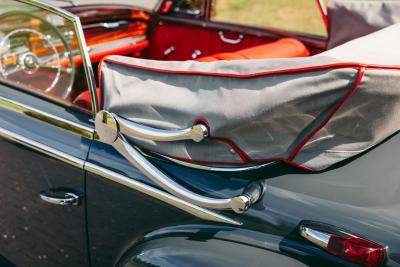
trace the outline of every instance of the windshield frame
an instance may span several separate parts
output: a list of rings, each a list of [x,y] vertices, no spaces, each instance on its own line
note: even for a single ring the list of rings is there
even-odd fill
[[[98,111],[98,104],[96,92],[96,85],[95,78],[92,66],[87,47],[86,41],[84,35],[83,29],[79,17],[71,13],[64,9],[39,0],[15,0],[15,1],[42,9],[55,14],[71,22],[74,28],[76,35],[78,43],[79,51],[82,58],[83,67],[85,74],[86,79],[89,89],[91,97],[92,105],[92,113],[93,119]]]

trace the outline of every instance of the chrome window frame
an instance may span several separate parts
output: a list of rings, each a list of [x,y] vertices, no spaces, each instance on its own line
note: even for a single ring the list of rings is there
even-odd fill
[[[80,19],[79,17],[63,9],[44,2],[40,0],[14,0],[19,2],[42,9],[60,16],[65,19],[71,22],[77,35],[77,39],[79,47],[80,54],[82,58],[83,67],[85,74],[91,97],[92,107],[92,117],[94,118],[96,113],[98,112],[98,102],[96,92],[96,85],[92,66],[83,30]]]

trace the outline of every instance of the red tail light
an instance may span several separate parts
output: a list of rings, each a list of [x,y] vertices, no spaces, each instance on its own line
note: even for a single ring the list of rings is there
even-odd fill
[[[308,240],[318,246],[324,249],[331,254],[341,258],[364,266],[373,267],[382,265],[386,257],[386,249],[385,247],[360,237],[355,236],[333,226],[319,223],[309,222],[307,223],[303,223],[300,228],[300,234]]]
[[[385,248],[374,243],[370,241],[356,237],[342,237],[334,235],[331,235],[327,248],[327,251],[332,254],[355,263],[361,264],[369,267],[378,266],[384,261],[385,257]]]

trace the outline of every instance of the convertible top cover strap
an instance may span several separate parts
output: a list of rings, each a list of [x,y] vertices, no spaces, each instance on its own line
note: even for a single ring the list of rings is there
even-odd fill
[[[359,154],[376,145],[399,130],[400,124],[400,41],[400,23],[358,39],[315,56],[306,58],[204,62],[189,61],[179,62],[153,61],[112,55],[103,61],[101,72],[101,84],[103,95],[103,108],[129,120],[160,129],[185,129],[200,121],[209,127],[209,138],[199,143],[192,141],[158,142],[136,139],[130,139],[139,147],[185,161],[216,165],[249,165],[272,161],[283,161],[310,170],[323,170],[338,162]]]

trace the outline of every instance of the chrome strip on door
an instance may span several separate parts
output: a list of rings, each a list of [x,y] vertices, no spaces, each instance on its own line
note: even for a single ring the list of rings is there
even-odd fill
[[[166,191],[179,198],[201,207],[219,210],[232,210],[237,213],[240,214],[246,211],[255,203],[261,199],[265,190],[265,186],[261,184],[246,188],[244,188],[242,194],[226,198],[216,198],[197,193],[180,184],[149,161],[133,146],[127,141],[124,134],[128,136],[131,134],[138,136],[143,137],[142,130],[127,130],[126,122],[122,121],[119,117],[109,112],[103,110],[96,115],[95,124],[95,128],[100,141],[111,145],[135,167],[156,184]],[[192,139],[199,141],[206,136],[204,131],[199,126],[198,133]],[[160,136],[165,136],[161,140],[176,140],[175,137],[182,135],[178,134],[171,139],[169,134],[164,134],[169,131],[165,131]],[[154,134],[154,128],[148,129],[144,132],[152,132],[145,135],[151,137],[159,136],[158,134]],[[189,132],[192,130],[189,127]],[[182,140],[180,137],[177,140]],[[195,129],[196,125],[192,128]]]
[[[86,171],[99,175],[112,181],[148,195],[164,202],[189,213],[199,218],[210,221],[225,223],[236,225],[241,225],[242,223],[229,218],[225,216],[209,210],[205,209],[181,199],[170,194],[125,176],[88,162],[86,162],[84,167]]]
[[[83,136],[90,139],[93,139],[94,133],[94,129],[59,117],[26,105],[0,96],[0,107],[34,118],[47,123],[63,129],[76,134]]]
[[[277,164],[278,162],[276,161],[261,163],[257,165],[250,166],[236,167],[220,167],[210,166],[193,163],[188,162],[180,160],[167,156],[158,153],[152,152],[156,157],[148,155],[144,152],[141,149],[140,152],[148,157],[158,158],[173,162],[180,165],[200,170],[218,172],[244,172],[249,171],[256,170],[269,166]]]
[[[71,165],[83,169],[84,167],[84,160],[75,157],[48,146],[27,138],[15,133],[9,131],[5,129],[0,127],[0,137],[2,137],[9,140],[20,144],[54,158]]]

